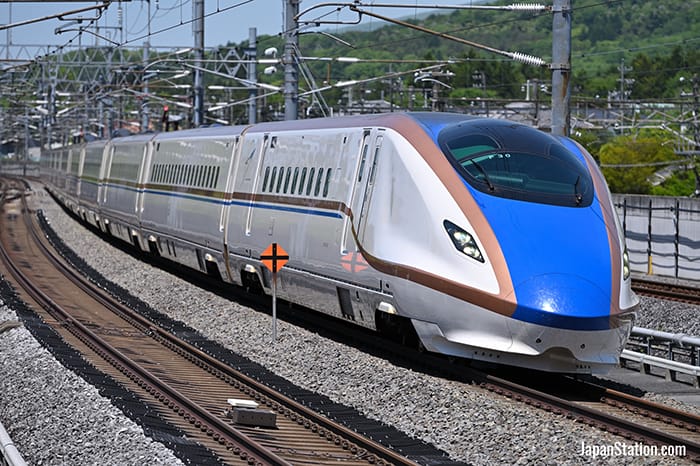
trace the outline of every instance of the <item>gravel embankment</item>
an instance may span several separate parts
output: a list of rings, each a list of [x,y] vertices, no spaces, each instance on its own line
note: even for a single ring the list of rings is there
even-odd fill
[[[664,332],[685,334],[691,336],[700,336],[700,310],[698,307],[683,303],[656,299],[644,296],[640,296],[640,307],[637,321],[635,325]]]
[[[182,465],[170,449],[144,435],[142,428],[127,417],[99,393],[97,389],[72,372],[66,369],[21,326],[0,334],[0,419],[24,459],[30,465]],[[0,323],[17,319],[16,313],[0,301]]]
[[[572,465],[596,463],[602,461],[581,454],[582,445],[613,446],[622,439],[549,413],[507,400],[474,386],[467,386],[395,366],[387,361],[361,352],[282,321],[278,322],[278,341],[271,346],[269,333],[271,317],[200,289],[171,275],[126,256],[78,225],[61,211],[48,197],[44,196],[43,211],[60,237],[94,268],[156,309],[196,329],[201,333],[302,387],[322,393],[336,402],[354,407],[368,417],[380,420],[448,452],[452,458],[476,465]],[[86,439],[64,426],[53,430],[51,424],[73,423],[76,418],[103,415],[108,409],[94,407],[95,400],[84,397],[84,389],[72,388],[82,380],[68,382],[58,365],[38,371],[32,368],[38,358],[29,350],[41,351],[23,329],[14,329],[0,336],[3,363],[0,374],[2,393],[15,392],[19,395],[0,399],[0,418],[27,459],[33,464],[73,464],[79,457],[81,465],[98,461],[81,456],[88,442],[101,459],[111,457],[111,445],[115,444],[123,450],[134,450],[145,440],[135,434],[137,427],[116,427],[109,441]],[[603,459],[611,465],[680,464],[681,458],[615,456]],[[61,387],[61,392],[76,393],[69,408],[58,408],[55,404],[63,398],[48,391],[51,385]],[[61,439],[61,447],[36,447],[39,437]],[[144,460],[140,464],[162,464],[171,462],[160,454],[148,453],[154,461]],[[101,425],[129,425],[117,414]],[[60,378],[60,382],[46,381],[43,377]],[[52,401],[38,403],[36,397]],[[130,464],[131,459],[113,463]],[[643,302],[643,314],[650,304]],[[29,417],[43,422],[28,422]],[[93,427],[99,422],[87,421]]]

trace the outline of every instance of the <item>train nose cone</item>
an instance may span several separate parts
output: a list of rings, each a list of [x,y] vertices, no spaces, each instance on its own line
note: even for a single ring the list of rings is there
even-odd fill
[[[551,327],[580,330],[602,330],[610,328],[610,312],[611,308],[610,293],[604,289],[598,284],[576,275],[566,274],[543,274],[531,278],[515,286],[515,295],[518,304],[513,317],[520,320]]]

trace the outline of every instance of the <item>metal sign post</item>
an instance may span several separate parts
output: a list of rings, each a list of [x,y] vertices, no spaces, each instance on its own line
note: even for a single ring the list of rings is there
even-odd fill
[[[272,243],[268,247],[261,255],[260,258],[262,262],[272,273],[272,342],[276,341],[277,337],[277,324],[276,307],[277,271],[285,265],[289,259],[289,256],[285,250],[276,243]]]

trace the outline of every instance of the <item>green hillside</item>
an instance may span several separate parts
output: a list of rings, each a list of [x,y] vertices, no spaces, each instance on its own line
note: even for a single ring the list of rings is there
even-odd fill
[[[700,0],[621,1],[573,0],[572,35],[573,97],[601,97],[619,89],[620,69],[624,59],[625,77],[635,80],[629,89],[629,99],[676,99],[683,89],[680,77],[690,78],[700,67]],[[308,63],[317,82],[367,78],[418,67],[420,63],[404,62],[454,59],[455,63],[448,68],[456,75],[448,82],[452,87],[450,97],[485,95],[498,98],[523,98],[522,88],[527,79],[537,79],[545,83],[551,78],[549,69],[517,63],[501,56],[401,26],[391,25],[365,17],[361,27],[346,29],[331,29],[320,27],[314,30],[331,33],[353,47],[348,46],[321,34],[305,34],[300,37],[300,49],[303,56],[324,57],[358,57],[363,63]],[[551,59],[552,13],[525,13],[461,10],[448,13],[429,14],[405,20],[429,29],[510,52],[518,52],[543,58],[549,63]],[[265,36],[258,41],[265,47],[275,45],[282,51],[281,38]],[[403,63],[390,63],[386,60],[403,60]],[[387,85],[377,82],[367,87]],[[478,76],[484,76],[486,88]],[[330,95],[330,101],[341,95]]]

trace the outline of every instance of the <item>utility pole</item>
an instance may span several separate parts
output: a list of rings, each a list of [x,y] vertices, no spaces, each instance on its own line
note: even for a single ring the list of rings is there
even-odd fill
[[[204,5],[204,0],[195,0],[193,3],[193,16],[194,20],[193,25],[195,45],[194,48],[195,59],[194,82],[194,106],[193,125],[197,127],[203,124],[204,108],[204,97],[203,74],[201,68],[203,59],[204,47],[204,16],[205,12]]]
[[[692,81],[693,99],[694,103],[692,117],[693,115],[693,135],[695,144],[694,151],[700,151],[700,126],[698,122],[698,114],[700,111],[700,80],[696,72],[693,76]]]
[[[253,27],[249,29],[249,46],[246,52],[249,62],[247,70],[248,72],[248,80],[250,84],[248,111],[248,120],[249,124],[253,124],[257,122],[257,98],[258,90],[256,86],[257,80],[256,66],[257,56],[257,29]]]
[[[149,129],[150,119],[148,107],[148,98],[149,90],[148,79],[144,71],[142,74],[142,84],[143,86],[141,98],[141,132],[145,132]],[[143,64],[144,69],[148,65],[150,48],[150,44],[149,40],[145,40],[143,48]]]
[[[299,12],[299,8],[300,0],[282,0],[285,4],[285,22],[284,31],[285,43],[283,61],[285,69],[284,84],[285,108],[285,120],[296,120],[298,117],[298,65],[296,59],[296,51],[298,48],[298,25],[295,19]]]
[[[151,16],[150,1],[148,3],[148,32],[146,41],[144,43],[142,56],[143,60],[142,85],[143,85],[141,99],[141,105],[140,109],[141,113],[141,133],[148,131],[150,123],[150,118],[148,106],[149,102],[149,90],[148,79],[145,71],[150,58],[150,48],[151,26],[150,20]]]
[[[570,89],[571,67],[571,29],[572,15],[571,0],[554,0],[553,5],[552,63],[552,125],[551,130],[552,134],[560,136],[568,136],[570,132]]]
[[[624,129],[625,107],[624,101],[626,101],[628,92],[627,87],[628,84],[632,84],[635,80],[625,78],[625,74],[627,71],[631,71],[634,69],[631,67],[626,67],[625,64],[624,58],[622,58],[621,63],[618,69],[620,72],[620,89],[619,93],[620,111],[620,134],[624,134]]]

